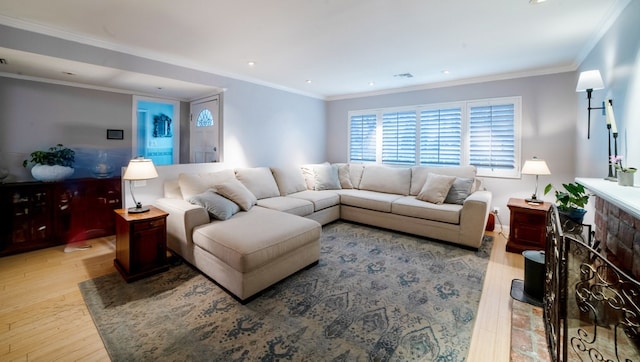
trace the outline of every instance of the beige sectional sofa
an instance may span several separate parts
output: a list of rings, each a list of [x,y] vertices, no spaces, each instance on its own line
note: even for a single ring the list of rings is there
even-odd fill
[[[168,247],[214,280],[242,301],[246,301],[260,291],[303,268],[319,261],[321,225],[340,219],[362,223],[441,240],[477,249],[481,244],[491,202],[491,192],[483,190],[472,166],[452,167],[416,167],[406,168],[375,165],[325,163],[286,168],[238,168],[206,173],[181,173],[176,180],[165,181],[164,196],[154,203],[169,213],[167,224]]]

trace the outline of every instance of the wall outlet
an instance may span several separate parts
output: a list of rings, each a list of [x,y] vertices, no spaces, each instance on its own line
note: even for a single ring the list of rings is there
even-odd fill
[[[492,212],[494,215],[498,215],[499,213],[499,207],[494,207],[492,208]]]

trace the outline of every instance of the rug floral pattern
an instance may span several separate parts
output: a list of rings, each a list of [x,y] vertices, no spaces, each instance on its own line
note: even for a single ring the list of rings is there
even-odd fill
[[[245,305],[240,304],[210,280],[186,264],[173,267],[167,272],[128,284],[116,273],[80,283],[80,290],[113,361],[146,360],[266,361],[365,361],[462,361],[466,358],[492,241],[487,237],[479,251],[475,251],[422,238],[344,222],[336,222],[323,227],[319,265],[298,273],[271,287],[258,298]]]

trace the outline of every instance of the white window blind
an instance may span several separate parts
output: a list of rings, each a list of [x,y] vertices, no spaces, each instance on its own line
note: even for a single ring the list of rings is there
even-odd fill
[[[521,97],[509,97],[395,108],[353,111],[349,112],[350,131],[349,148],[349,162],[373,162],[386,164],[403,165],[447,166],[472,165],[476,166],[478,176],[502,177],[514,178],[519,177],[520,147]]]
[[[398,112],[384,113],[382,117],[382,163],[386,164],[407,165],[416,165],[416,111],[409,111],[407,112]]]
[[[350,116],[350,146],[349,150],[350,156],[350,162],[376,162],[376,138],[377,118],[377,114],[359,114]]]
[[[462,111],[460,107],[455,108],[422,110],[420,113],[420,128],[419,132],[420,154],[420,165],[439,166],[456,166],[461,164],[462,136]]]
[[[506,103],[504,104],[470,105],[469,110],[469,163],[479,168],[485,168],[493,170],[516,170],[515,109],[514,103]]]

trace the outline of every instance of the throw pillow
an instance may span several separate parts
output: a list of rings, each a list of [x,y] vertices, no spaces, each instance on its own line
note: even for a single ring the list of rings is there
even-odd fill
[[[220,220],[226,220],[240,211],[240,207],[234,202],[216,193],[209,189],[209,190],[191,197],[186,201],[205,208],[211,217]]]
[[[231,180],[216,186],[216,192],[238,204],[243,211],[247,211],[251,209],[257,202],[256,198],[240,181],[236,180]]]
[[[270,168],[265,167],[257,167],[253,168],[239,168],[235,169],[235,176],[251,193],[255,195],[257,199],[261,199],[280,196],[280,192]]]
[[[470,178],[456,177],[443,203],[458,204],[463,205],[464,201],[471,193],[472,188],[474,180]]]
[[[416,199],[429,202],[436,204],[442,204],[444,201],[450,189],[456,178],[455,176],[451,176],[441,175],[433,173],[429,173],[425,183],[418,195],[417,194]]]
[[[327,162],[320,164],[309,164],[301,165],[300,167],[308,190],[312,190],[314,189],[315,181],[315,173],[314,171],[315,167],[325,165],[330,165],[328,164],[330,163]]]
[[[350,165],[348,164],[337,164],[338,168],[338,176],[341,188],[344,189],[352,189],[354,188],[351,180],[350,171]]]
[[[340,183],[338,175],[338,170],[337,166],[327,164],[314,167],[314,190],[332,190],[341,189]]]

